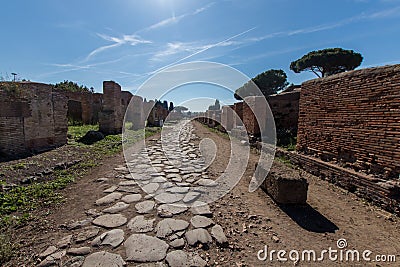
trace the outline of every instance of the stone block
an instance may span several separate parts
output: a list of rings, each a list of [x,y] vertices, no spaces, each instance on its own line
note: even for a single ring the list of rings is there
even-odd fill
[[[306,179],[302,178],[296,170],[289,171],[285,168],[285,172],[277,172],[272,169],[269,173],[263,165],[259,165],[255,174],[257,180],[259,180],[266,176],[265,181],[261,184],[261,188],[266,191],[268,195],[270,195],[273,200],[279,204],[299,204],[301,205],[306,204],[307,198],[308,187],[308,183]]]

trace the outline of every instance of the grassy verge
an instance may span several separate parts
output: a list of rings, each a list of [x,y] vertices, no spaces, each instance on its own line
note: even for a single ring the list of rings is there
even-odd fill
[[[217,134],[222,137],[228,140],[229,140],[229,136],[228,133],[224,132],[221,130],[213,127],[209,127],[209,126],[205,124],[200,124],[202,125],[208,129],[210,131]],[[222,126],[217,126],[220,127],[222,128]]]
[[[91,145],[85,145],[77,141],[90,130],[98,130],[98,125],[83,125],[81,126],[70,126],[68,130],[68,145],[73,149],[77,147],[84,148],[80,162],[65,169],[56,170],[42,182],[37,182],[23,186],[16,186],[6,190],[1,190],[1,186],[5,183],[0,180],[0,265],[6,262],[12,257],[13,253],[17,248],[12,241],[12,230],[23,225],[32,218],[32,211],[39,208],[49,207],[63,201],[62,190],[71,183],[83,176],[92,168],[98,165],[101,160],[107,157],[122,152],[122,142],[134,143],[145,137],[153,135],[159,132],[161,128],[149,128],[144,131],[140,130],[136,131],[128,130],[125,140],[122,139],[122,135],[108,135],[102,140]],[[19,163],[16,165],[10,165],[10,168],[17,170],[24,167],[24,163]]]

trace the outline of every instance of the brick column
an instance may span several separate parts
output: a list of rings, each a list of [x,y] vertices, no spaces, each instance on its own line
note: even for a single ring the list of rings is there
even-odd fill
[[[243,126],[243,123],[239,120],[243,120],[243,102],[239,102],[234,104],[234,110],[236,114],[234,117],[233,122],[233,127],[235,128],[239,126]]]
[[[226,131],[230,131],[233,127],[233,106],[224,106],[222,107],[221,120],[221,124],[225,129]]]
[[[131,102],[129,106],[129,110],[132,120],[133,126],[132,124],[132,129],[135,130],[143,129],[144,127],[144,121],[143,116],[144,118],[143,111],[143,101],[142,97],[134,95],[135,96],[132,96]]]
[[[101,132],[105,134],[117,134],[122,133],[123,116],[121,108],[121,86],[113,81],[103,81],[103,106],[102,111],[99,115],[99,127]]]
[[[243,109],[243,122],[245,126],[248,133],[256,136],[260,136],[261,132],[265,129],[267,121],[267,103],[265,97],[259,96],[249,96],[251,97],[246,97],[244,102]]]

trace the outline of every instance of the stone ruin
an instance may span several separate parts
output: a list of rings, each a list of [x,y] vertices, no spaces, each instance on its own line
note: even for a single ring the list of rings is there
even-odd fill
[[[121,104],[121,86],[113,81],[103,81],[103,104],[102,109],[99,114],[99,131],[105,134],[118,134],[122,133],[123,120],[123,116]]]
[[[75,123],[88,124],[94,124],[99,123],[99,130],[104,134],[118,134],[122,132],[125,112],[127,115],[126,121],[131,122],[133,130],[142,129],[146,124],[145,115],[149,113],[148,124],[155,125],[157,121],[165,121],[169,110],[159,106],[153,107],[154,101],[143,101],[142,97],[133,95],[129,92],[121,90],[121,86],[114,81],[104,81],[103,86],[103,94],[98,93],[62,91],[55,88],[51,85],[31,82],[0,82],[0,161],[23,157],[67,144],[68,120]],[[133,103],[129,106],[130,110],[126,112],[131,99]]]
[[[300,88],[296,87],[289,91],[266,97],[274,117],[278,138],[280,132],[290,132],[297,136],[297,146],[295,152],[290,152],[277,148],[276,154],[287,158],[292,162],[305,170],[372,201],[386,209],[400,214],[400,107],[400,65],[394,65],[346,72],[323,78],[316,79],[303,83]],[[257,97],[250,97],[244,102],[239,102],[230,106],[222,107],[221,124],[234,135],[243,132],[238,130],[244,127],[250,137],[260,135],[259,127],[249,107],[257,109],[266,108],[257,104]],[[199,120],[211,126],[210,120],[205,116]],[[257,139],[253,139],[253,145],[259,147]],[[232,116],[235,111],[238,116]],[[244,125],[238,121],[239,117]]]
[[[28,82],[13,83],[4,82],[0,84],[0,160],[10,159],[39,152],[64,145],[67,141],[67,97],[55,91],[51,86],[38,83]]]

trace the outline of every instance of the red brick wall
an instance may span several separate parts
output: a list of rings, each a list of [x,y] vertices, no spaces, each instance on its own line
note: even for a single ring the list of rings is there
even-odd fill
[[[298,121],[299,107],[300,90],[296,90],[290,92],[273,95],[267,97],[267,101],[274,117],[275,124],[277,131],[284,131],[289,130],[292,132],[296,133]],[[258,111],[260,119],[264,124],[262,127],[266,127],[267,121],[267,114],[263,97],[253,97],[246,97],[242,109],[241,117],[248,133],[256,136],[260,135],[260,128],[254,115],[252,109]]]
[[[4,82],[0,84],[0,158],[6,159],[10,158],[14,158],[27,155],[33,152],[37,152],[66,144],[67,138],[67,98],[53,90],[52,86],[45,84],[26,82],[17,83]]]
[[[292,130],[296,131],[297,129],[299,112],[299,108],[300,90],[299,89],[290,92],[273,95],[267,97],[267,101],[274,116],[275,124],[277,130]]]
[[[103,102],[102,111],[99,115],[99,129],[102,133],[107,134],[118,134],[122,133],[123,117],[121,101],[121,86],[117,83],[113,81],[103,81]]]
[[[239,121],[242,120],[243,122],[243,102],[239,102],[234,104],[233,110],[236,112],[237,116],[234,116],[234,127],[244,125]]]
[[[362,170],[367,173],[380,174],[385,178],[398,178],[400,173],[400,65],[382,67],[353,71],[336,75],[321,79],[316,79],[303,83],[301,91],[297,150],[309,154],[315,155],[325,160],[331,160],[341,162],[346,167],[351,167],[357,170]]]
[[[67,97],[69,101],[70,101],[80,102],[81,106],[81,109],[78,109],[68,110],[68,115],[70,115],[72,120],[72,118],[79,118],[78,113],[81,113],[80,117],[84,125],[85,124],[90,124],[94,122],[92,121],[93,115],[93,94],[89,92],[73,92],[62,90],[57,90],[57,92]],[[70,107],[73,108],[76,106],[70,102]]]

